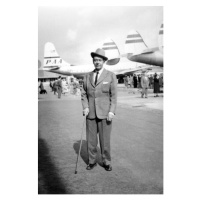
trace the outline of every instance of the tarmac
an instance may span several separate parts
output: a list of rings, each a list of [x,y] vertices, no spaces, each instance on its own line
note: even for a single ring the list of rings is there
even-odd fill
[[[160,92],[159,97],[154,97],[153,90],[149,89],[148,98],[141,98],[141,93],[136,89],[131,88],[125,89],[121,83],[118,87],[118,101],[116,115],[113,121],[113,126],[111,136],[111,153],[113,170],[109,172],[102,167],[102,163],[100,155],[100,150],[98,147],[98,166],[91,170],[86,170],[87,162],[87,154],[85,128],[85,119],[82,114],[82,108],[80,95],[74,95],[70,94],[62,95],[61,100],[48,89],[47,90],[48,94],[38,94],[38,193],[41,194],[163,194],[163,98],[164,94]],[[83,141],[77,169],[78,173],[75,175],[75,170],[82,130],[83,132]]]

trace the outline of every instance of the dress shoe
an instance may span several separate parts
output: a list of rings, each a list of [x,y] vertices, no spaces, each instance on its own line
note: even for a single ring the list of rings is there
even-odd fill
[[[93,163],[95,164],[88,164],[86,168],[88,170],[90,170],[94,168],[97,164],[98,163]]]
[[[103,168],[104,167],[106,171],[112,171],[112,166],[110,165],[103,164]]]

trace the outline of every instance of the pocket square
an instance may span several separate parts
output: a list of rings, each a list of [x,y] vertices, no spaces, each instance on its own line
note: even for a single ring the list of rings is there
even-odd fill
[[[103,84],[108,84],[108,82],[103,82]]]

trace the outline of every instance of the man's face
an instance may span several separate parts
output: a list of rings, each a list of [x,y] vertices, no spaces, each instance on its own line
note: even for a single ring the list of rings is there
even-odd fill
[[[93,61],[93,65],[94,63],[95,68],[97,71],[101,70],[105,61],[100,57],[94,56]]]

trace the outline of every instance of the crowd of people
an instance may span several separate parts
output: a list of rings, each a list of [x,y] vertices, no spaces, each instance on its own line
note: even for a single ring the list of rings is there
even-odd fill
[[[67,94],[80,95],[80,91],[82,86],[82,80],[79,80],[75,79],[71,82],[66,81],[66,80],[61,78],[61,76],[59,76],[57,80],[50,80],[49,85],[50,91],[54,93],[53,94],[58,96],[59,100],[61,98],[61,94],[65,95]],[[38,86],[39,92],[40,94],[44,94],[48,92],[47,91],[44,89],[44,85],[42,81],[41,81]],[[43,91],[46,91],[45,93],[41,92]]]
[[[163,88],[163,76],[162,72],[159,76],[157,73],[148,75],[147,74],[146,72],[142,72],[142,74],[137,74],[139,75],[134,74],[133,77],[131,74],[130,76],[126,75],[125,74],[124,80],[124,84],[126,89],[129,88],[139,88],[137,89],[141,90],[141,97],[144,98],[142,97],[148,98],[148,89],[153,89],[154,95],[154,97],[158,97],[160,95],[158,95],[161,91]]]
[[[148,98],[148,89],[153,89],[154,95],[154,97],[159,97],[159,95],[158,94],[162,92],[163,86],[163,74],[158,75],[157,73],[148,75],[144,72],[140,74],[136,75],[136,74],[128,76],[129,75],[124,75],[124,84],[126,89],[129,88],[137,88],[141,93],[141,97],[144,98]],[[61,98],[61,94],[65,95],[66,94],[80,95],[83,82],[82,78],[81,80],[75,79],[71,82],[66,81],[65,79],[61,79],[60,75],[57,80],[52,81],[48,82],[51,89],[51,93],[52,92],[60,98]],[[39,84],[39,94],[44,94],[48,92],[44,89],[44,86],[42,80]]]

